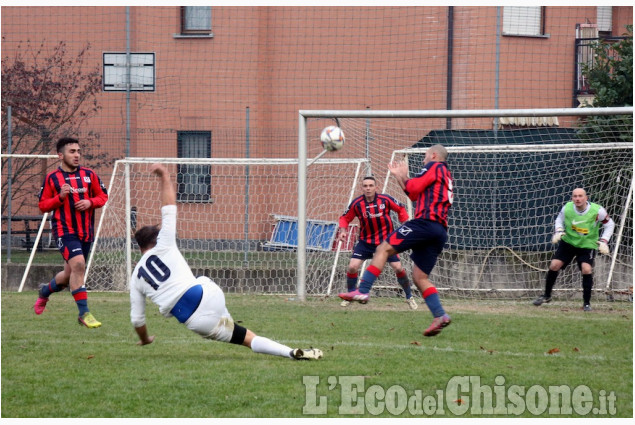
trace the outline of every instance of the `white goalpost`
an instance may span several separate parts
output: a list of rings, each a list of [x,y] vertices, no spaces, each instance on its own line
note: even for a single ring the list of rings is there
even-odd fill
[[[309,187],[304,175],[308,162],[319,150],[319,130],[336,119],[346,135],[346,142],[342,150],[325,157],[351,156],[367,158],[367,173],[374,174],[383,190],[407,205],[412,218],[412,205],[388,173],[386,165],[394,159],[407,160],[412,177],[421,170],[426,148],[437,143],[444,144],[450,153],[448,163],[455,182],[455,202],[450,210],[449,239],[431,277],[439,289],[461,297],[533,297],[544,288],[544,274],[555,248],[550,242],[555,218],[560,208],[570,199],[572,189],[581,186],[587,190],[590,200],[604,206],[617,225],[610,243],[611,256],[597,258],[594,269],[596,291],[605,291],[609,294],[632,294],[632,228],[633,142],[624,142],[615,134],[630,135],[632,141],[632,107],[619,108],[592,108],[458,111],[325,111],[299,110],[298,174],[299,232],[301,236],[305,212],[302,205],[309,198],[304,193]],[[297,260],[298,275],[297,292],[299,300],[314,292],[307,290],[307,251],[303,249],[305,242],[300,236]],[[529,128],[502,126],[500,122],[522,122],[500,119],[504,117],[556,117],[547,122],[556,123],[553,127],[540,126]],[[573,266],[562,273],[555,290],[565,294],[580,291],[579,273]],[[616,118],[611,128],[584,132],[585,118],[599,115],[631,118],[630,124]],[[340,261],[334,269],[326,291],[328,296],[344,287],[345,262]],[[392,273],[383,272],[373,288],[375,292],[400,292]],[[412,270],[408,252],[400,257],[407,270]]]

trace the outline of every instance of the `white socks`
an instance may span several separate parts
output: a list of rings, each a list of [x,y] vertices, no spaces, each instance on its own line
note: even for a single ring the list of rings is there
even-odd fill
[[[253,352],[291,358],[291,348],[279,343],[264,337],[255,336],[251,343],[251,348]]]

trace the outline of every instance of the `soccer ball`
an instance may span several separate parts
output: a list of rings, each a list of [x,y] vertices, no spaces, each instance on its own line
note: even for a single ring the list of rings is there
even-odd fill
[[[323,129],[320,137],[323,148],[328,151],[336,151],[342,148],[345,138],[343,131],[339,127],[335,126],[329,126]]]

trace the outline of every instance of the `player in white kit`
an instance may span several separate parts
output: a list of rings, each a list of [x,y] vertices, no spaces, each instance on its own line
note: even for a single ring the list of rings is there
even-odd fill
[[[145,226],[134,234],[143,254],[132,274],[130,281],[131,321],[140,339],[139,346],[153,343],[154,337],[148,335],[145,319],[145,298],[147,297],[159,306],[160,313],[166,317],[175,317],[189,329],[208,339],[242,345],[251,348],[253,352],[297,359],[318,359],[322,357],[322,351],[318,349],[293,349],[270,339],[256,335],[251,331],[235,323],[227,309],[223,292],[213,281],[204,276],[196,278],[178,248],[176,241],[176,194],[168,171],[162,164],[153,164],[150,171],[159,177],[161,189],[162,217],[161,226]]]

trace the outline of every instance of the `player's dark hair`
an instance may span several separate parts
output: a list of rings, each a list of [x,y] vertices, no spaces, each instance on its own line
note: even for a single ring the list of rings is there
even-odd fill
[[[145,226],[140,229],[136,231],[134,237],[141,250],[149,249],[156,245],[157,237],[160,229],[156,224],[151,226]]]
[[[373,180],[376,184],[376,180],[374,176],[370,175],[369,176],[365,176],[362,180],[362,181],[367,180]]]
[[[79,144],[79,142],[77,139],[69,137],[64,137],[59,139],[56,145],[57,152],[60,153],[66,145],[71,144]]]

